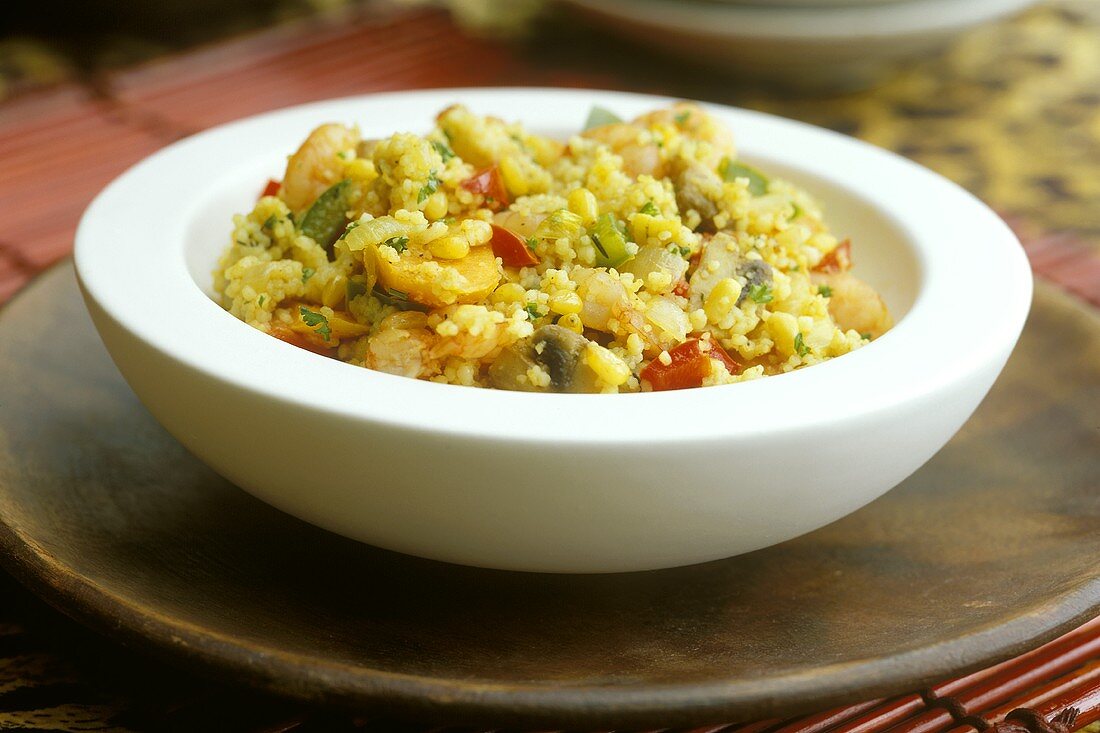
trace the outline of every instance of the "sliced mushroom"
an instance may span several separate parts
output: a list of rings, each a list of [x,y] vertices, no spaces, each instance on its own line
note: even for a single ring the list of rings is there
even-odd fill
[[[588,340],[581,335],[557,325],[547,325],[539,329],[532,335],[505,348],[489,368],[489,378],[495,388],[519,391],[544,392],[595,392],[596,375],[583,359]],[[528,376],[528,371],[535,366],[541,367],[550,377],[550,384],[546,386],[532,384]]]
[[[749,295],[751,288],[771,283],[773,278],[773,271],[771,266],[762,260],[744,259],[737,267],[737,276],[743,280],[743,287],[735,305],[740,306]]]
[[[694,161],[689,163],[674,176],[673,180],[678,208],[683,212],[695,210],[702,219],[696,231],[707,232],[715,231],[713,219],[718,212],[717,201],[722,193],[722,178],[715,172],[700,162]]]
[[[699,265],[690,278],[689,295],[694,308],[702,307],[711,291],[718,283],[727,278],[735,278],[741,282],[742,290],[737,302],[738,306],[742,304],[754,286],[770,283],[773,278],[773,269],[766,261],[742,257],[735,237],[725,232],[719,232],[707,241],[699,259]]]

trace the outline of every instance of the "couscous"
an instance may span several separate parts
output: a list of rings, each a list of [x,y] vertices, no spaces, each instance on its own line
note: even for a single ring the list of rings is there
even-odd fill
[[[441,111],[427,136],[401,132],[385,139],[363,139],[356,128],[327,123],[314,130],[289,160],[282,181],[270,181],[251,213],[235,216],[232,238],[213,275],[220,302],[233,316],[287,343],[364,368],[443,383],[538,392],[634,392],[727,384],[787,372],[848,353],[887,331],[892,321],[879,294],[849,273],[851,245],[828,232],[819,205],[806,193],[739,160],[730,130],[698,105],[684,101],[626,122],[595,108],[583,130],[565,142],[530,133],[518,124],[476,114],[459,104]]]

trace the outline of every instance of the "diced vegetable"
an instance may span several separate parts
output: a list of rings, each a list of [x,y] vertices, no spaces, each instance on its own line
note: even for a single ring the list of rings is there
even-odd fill
[[[561,209],[551,213],[535,229],[534,236],[540,239],[556,240],[563,238],[578,239],[583,232],[583,221],[580,216],[566,209]]]
[[[532,266],[538,264],[539,258],[531,250],[523,239],[516,234],[504,227],[492,224],[493,236],[491,243],[494,255],[500,258],[505,266],[516,267]]]
[[[618,115],[600,106],[593,106],[582,129],[584,131],[590,130],[604,125],[621,123],[624,121]]]
[[[509,196],[500,174],[498,166],[494,164],[479,171],[461,183],[462,188],[472,192],[484,195],[486,208],[497,211],[507,208],[510,202]]]
[[[410,246],[395,262],[379,257],[374,257],[378,270],[378,281],[383,287],[406,294],[409,300],[432,307],[441,307],[455,303],[476,303],[489,295],[499,283],[502,274],[491,246],[487,245],[472,247],[467,255],[459,259],[447,260],[434,260],[423,248]],[[440,288],[440,277],[457,279],[455,286],[445,289]],[[442,276],[439,267],[448,272]],[[365,254],[364,263],[369,258]]]
[[[658,273],[667,278],[667,285],[662,288],[655,288],[656,292],[668,292],[682,279],[687,270],[688,262],[676,251],[672,251],[668,246],[659,244],[649,244],[640,247],[635,257],[621,267],[621,271],[630,273],[647,284],[653,274]]]
[[[281,182],[277,181],[273,179],[269,179],[266,184],[260,196],[260,197],[273,196],[277,195],[281,187]]]
[[[719,173],[725,181],[732,182],[739,178],[747,178],[749,182],[748,189],[753,195],[758,196],[764,195],[767,191],[769,182],[766,176],[755,168],[743,163],[732,161],[728,158],[724,158],[719,166]]]
[[[626,238],[612,215],[609,213],[599,216],[591,232],[593,243],[597,249],[596,264],[602,267],[617,267],[621,265],[633,256]]]
[[[850,244],[850,240],[845,239],[819,261],[812,269],[813,272],[822,273],[832,273],[848,271],[851,267]]]
[[[333,243],[343,233],[347,223],[347,210],[349,205],[346,197],[349,181],[343,180],[330,187],[312,204],[303,218],[299,228],[301,232],[322,246],[331,256]]]
[[[640,372],[641,379],[649,385],[653,391],[660,391],[699,387],[712,370],[711,359],[720,361],[731,374],[741,374],[742,366],[737,362],[718,344],[710,340],[690,339],[668,352],[669,363],[665,364],[660,358],[654,359]]]

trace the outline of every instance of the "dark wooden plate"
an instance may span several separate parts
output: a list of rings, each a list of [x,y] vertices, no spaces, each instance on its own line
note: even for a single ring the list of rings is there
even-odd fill
[[[1100,607],[1100,319],[1054,290],[1041,286],[1025,336],[986,404],[947,448],[903,485],[865,509],[815,533],[747,556],[676,570],[613,576],[546,576],[478,570],[419,560],[360,545],[306,525],[248,497],[193,458],[151,419],[110,364],[79,302],[69,266],[44,276],[0,314],[0,538],[7,567],[40,594],[78,619],[122,640],[232,679],[300,698],[457,722],[567,726],[682,724],[784,715],[906,690],[1019,653],[1082,621]],[[285,441],[287,450],[311,450],[298,435],[266,435],[258,424],[255,439]]]

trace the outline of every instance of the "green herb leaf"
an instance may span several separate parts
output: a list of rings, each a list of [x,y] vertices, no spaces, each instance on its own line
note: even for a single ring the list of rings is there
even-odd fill
[[[299,306],[299,311],[304,323],[311,328],[317,333],[321,335],[326,342],[331,339],[331,330],[328,320],[323,314],[312,311],[303,306]]]
[[[385,240],[384,244],[391,247],[396,250],[399,254],[405,251],[409,242],[409,238],[404,236],[397,236]]]
[[[818,294],[824,297],[828,298],[832,296],[833,292],[831,287],[827,285],[821,285],[818,289]]]
[[[691,111],[684,111],[674,116],[674,119],[677,124],[682,126],[689,119],[691,115]]]
[[[343,232],[339,237],[337,241],[344,240],[348,234],[354,229],[358,227],[361,223],[358,219],[347,224],[346,228]]]
[[[262,308],[264,301],[265,303],[266,296],[264,295],[260,295],[257,301],[257,305]]]
[[[800,206],[796,203],[792,201],[791,204],[793,211],[790,219],[793,220],[800,218],[804,213]]]
[[[583,131],[587,131],[600,126],[624,122],[621,118],[614,113],[600,106],[593,106],[583,127]]]
[[[806,356],[809,352],[809,347],[805,345],[802,334],[798,333],[794,340],[794,347],[799,356],[802,357]]]
[[[532,321],[537,319],[543,315],[538,309],[538,304],[533,302],[526,303],[525,309],[529,316]]]
[[[277,220],[276,215],[272,214],[263,222],[262,228],[269,230],[273,227]]]
[[[346,299],[349,304],[354,298],[367,294],[367,289],[366,284],[356,279],[349,279],[346,284]]]
[[[419,190],[418,197],[418,203],[422,203],[438,190],[439,181],[436,175],[436,171],[432,170],[429,175],[427,183]]]
[[[862,333],[860,335],[863,340],[869,341],[872,339],[872,335],[869,333]]]
[[[425,312],[428,310],[427,306],[410,301],[406,292],[391,288],[379,286],[376,286],[373,293],[379,300],[385,304],[396,307],[401,310],[415,310]]]
[[[455,157],[455,154],[447,144],[439,141],[432,141],[431,145],[440,155],[444,164],[445,164],[451,159]]]
[[[739,178],[746,178],[749,182],[748,189],[753,195],[758,196],[764,195],[767,191],[769,181],[763,173],[752,167],[742,163],[732,161],[724,157],[719,167],[719,173],[725,181],[732,182]]]
[[[765,282],[750,286],[749,293],[749,297],[755,302],[759,304],[767,303],[773,301],[773,295],[771,286]]]
[[[536,237],[530,237],[525,240],[526,247],[532,251],[535,251],[540,240]]]
[[[691,254],[691,249],[685,246],[679,248],[679,252],[682,257],[688,258]]]
[[[302,273],[302,283],[305,284],[315,273],[315,269],[308,267],[304,267]]]
[[[346,229],[347,222],[346,211],[350,207],[345,194],[351,181],[345,180],[335,184],[321,194],[306,213],[301,222],[300,231],[323,247],[331,254],[333,244],[341,233]]]
[[[652,201],[647,201],[642,207],[639,211],[644,214],[651,216],[659,216],[661,212],[653,203]]]

